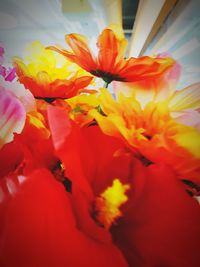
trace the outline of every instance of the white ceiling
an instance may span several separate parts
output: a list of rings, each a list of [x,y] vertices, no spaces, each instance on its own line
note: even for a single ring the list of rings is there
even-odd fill
[[[59,44],[65,46],[64,35],[73,32],[81,33],[90,37],[96,38],[99,33],[107,24],[104,12],[105,8],[102,0],[88,0],[89,10],[73,13],[72,10],[69,14],[66,5],[75,0],[63,0],[65,7],[65,12],[64,10],[62,0],[0,0],[0,41],[4,46],[6,50],[6,57],[9,62],[12,56],[19,55],[21,56],[25,47],[31,42],[37,40],[41,41],[45,45]],[[76,0],[81,5],[84,0]]]

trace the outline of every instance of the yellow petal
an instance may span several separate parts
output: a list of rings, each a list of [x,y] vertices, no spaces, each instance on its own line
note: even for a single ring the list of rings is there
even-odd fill
[[[180,129],[179,133],[175,135],[175,139],[178,145],[182,146],[195,156],[196,158],[200,158],[200,133],[195,128],[188,126],[182,126]]]

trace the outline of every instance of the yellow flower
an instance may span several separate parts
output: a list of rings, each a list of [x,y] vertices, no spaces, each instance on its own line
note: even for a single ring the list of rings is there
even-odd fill
[[[35,97],[40,98],[68,98],[78,94],[80,90],[86,87],[93,79],[90,74],[80,68],[74,64],[66,60],[63,56],[55,54],[55,53],[46,49],[40,42],[34,41],[27,51],[28,55],[23,59],[16,57],[14,59],[14,63],[19,80],[22,84],[32,92]]]
[[[93,121],[93,116],[91,116],[88,112],[94,108],[98,108],[99,104],[96,94],[92,94],[88,95],[84,94],[82,94],[71,98],[70,98],[64,101],[69,105],[69,106],[68,110],[70,118],[76,122],[81,126],[83,126]]]

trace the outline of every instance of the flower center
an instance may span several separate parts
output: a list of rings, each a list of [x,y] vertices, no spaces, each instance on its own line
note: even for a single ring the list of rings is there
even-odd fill
[[[108,187],[104,192],[99,195],[101,196],[96,197],[94,204],[95,212],[95,219],[100,225],[104,227],[108,230],[111,226],[116,220],[117,219],[122,216],[122,213],[120,209],[121,205],[127,202],[128,198],[125,193],[126,193],[126,191],[130,189],[130,185],[128,184],[122,184],[119,179],[114,179],[112,186]]]
[[[95,76],[102,78],[105,82],[109,84],[110,83],[114,80],[119,81],[124,81],[125,79],[119,76],[121,75],[117,74],[113,74],[109,72],[107,72],[100,70],[93,70],[89,72]]]

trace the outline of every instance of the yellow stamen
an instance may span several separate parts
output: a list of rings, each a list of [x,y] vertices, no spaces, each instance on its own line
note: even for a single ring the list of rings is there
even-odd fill
[[[112,186],[108,187],[104,192],[100,194],[100,196],[96,198],[95,203],[95,208],[97,212],[96,219],[97,221],[107,229],[109,229],[113,222],[115,222],[118,217],[122,216],[122,212],[120,210],[121,205],[127,202],[128,198],[125,193],[126,193],[126,191],[130,189],[130,185],[128,184],[123,185],[120,181],[119,179],[114,179]]]

